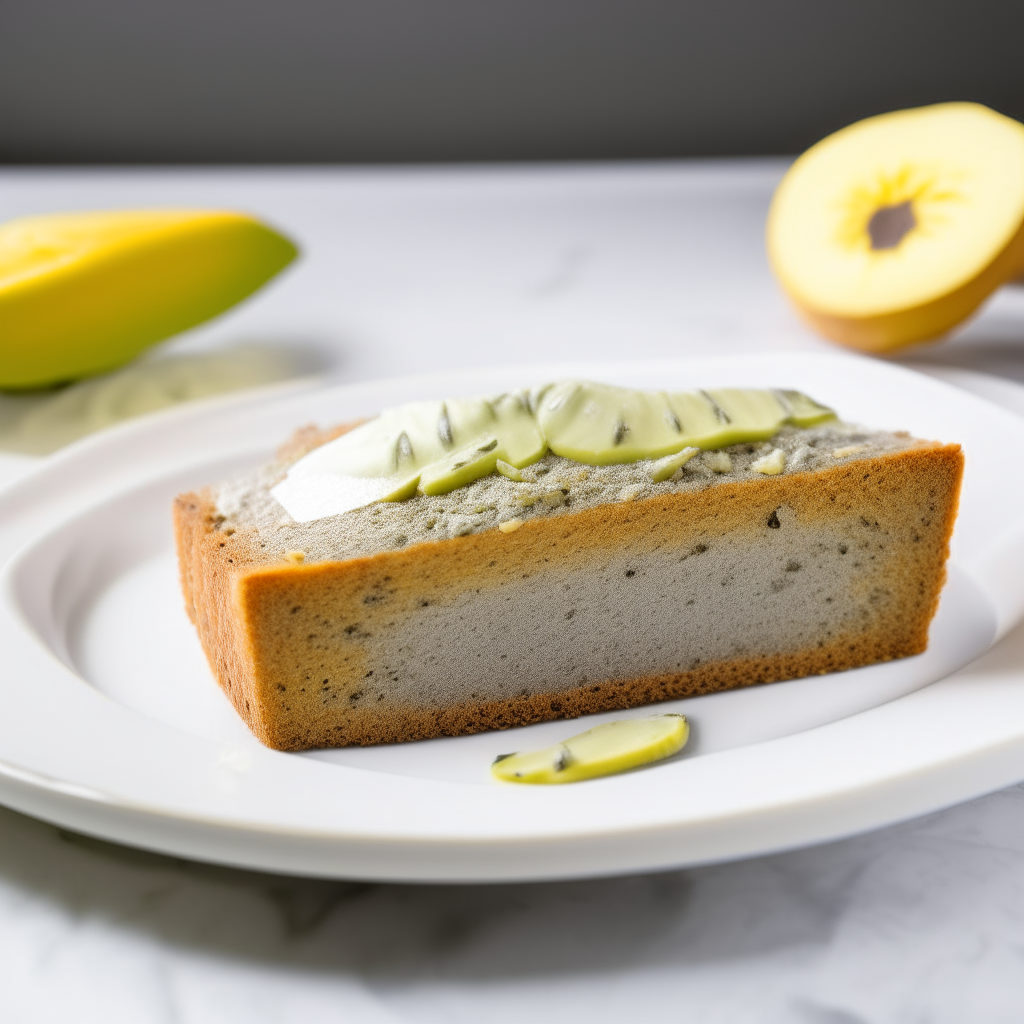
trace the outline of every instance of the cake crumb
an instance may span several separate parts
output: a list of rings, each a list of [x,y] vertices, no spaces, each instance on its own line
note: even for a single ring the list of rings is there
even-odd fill
[[[783,472],[786,464],[786,457],[784,451],[780,448],[775,448],[770,452],[752,463],[750,467],[753,471],[766,475],[777,475]]]
[[[800,445],[787,461],[790,468],[795,469],[804,466],[813,455],[813,449],[807,445]]]
[[[498,529],[504,533],[510,533],[515,531],[523,524],[523,520],[518,518],[515,518],[498,523]]]
[[[524,478],[520,470],[501,459],[498,459],[496,465],[497,472],[508,479],[518,482],[523,482]]]
[[[298,550],[290,550],[285,552],[284,556],[286,560],[294,564],[302,564],[305,560],[305,552]]]
[[[728,453],[721,451],[708,451],[703,453],[702,460],[706,467],[716,473],[728,473],[732,471],[732,459]]]
[[[861,444],[862,445],[851,445],[835,449],[832,453],[833,457],[838,458],[844,458],[861,452],[865,450],[866,446]]]

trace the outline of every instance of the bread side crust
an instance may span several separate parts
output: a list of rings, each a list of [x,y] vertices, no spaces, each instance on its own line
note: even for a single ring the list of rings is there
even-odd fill
[[[919,653],[927,646],[928,627],[939,601],[964,462],[959,446],[920,442],[898,453],[852,461],[829,470],[720,484],[696,493],[673,494],[529,520],[513,534],[494,530],[343,561],[294,565],[267,554],[257,530],[222,531],[210,491],[180,496],[174,505],[183,592],[213,672],[244,720],[263,743],[281,750],[405,741],[503,728],[850,668]],[[462,702],[439,710],[393,701],[365,708],[352,703],[363,674],[358,647],[338,641],[343,623],[357,623],[368,632],[397,628],[414,604],[539,571],[553,559],[570,565],[578,552],[691,544],[700,538],[766,527],[775,510],[784,506],[821,525],[858,517],[865,531],[882,528],[900,541],[897,563],[887,579],[894,614],[874,622],[869,629],[823,639],[810,649],[703,664],[687,671],[595,682],[571,689],[521,695],[506,700]],[[311,678],[307,663],[314,648],[323,681]]]
[[[173,506],[173,513],[180,579],[187,612],[196,628],[213,674],[253,733],[265,743],[274,730],[266,719],[265,708],[259,697],[258,681],[253,672],[253,661],[244,610],[235,606],[232,586],[234,559],[224,552],[230,539],[216,529],[220,521],[210,491],[178,495]]]

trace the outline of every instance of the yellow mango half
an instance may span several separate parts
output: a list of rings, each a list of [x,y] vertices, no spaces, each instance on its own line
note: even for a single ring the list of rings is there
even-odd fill
[[[180,209],[61,213],[20,219],[0,225],[0,388],[24,389],[55,384],[107,371],[126,363],[150,345],[214,317],[254,292],[294,259],[298,250],[289,240],[252,217],[236,212]]]
[[[816,144],[794,163],[776,190],[769,214],[766,237],[771,268],[802,316],[827,337],[860,350],[880,352],[941,336],[969,316],[998,287],[1024,272],[1024,125],[975,103],[949,103],[885,114],[853,124]]]

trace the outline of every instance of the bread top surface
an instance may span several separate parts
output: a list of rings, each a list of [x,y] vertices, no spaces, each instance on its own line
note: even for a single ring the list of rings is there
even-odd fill
[[[291,552],[301,552],[306,564],[365,557],[414,545],[484,532],[509,521],[564,515],[598,506],[677,493],[696,492],[719,486],[767,479],[751,465],[776,447],[786,454],[785,474],[808,473],[935,443],[917,440],[904,433],[873,432],[836,421],[810,428],[784,427],[771,441],[740,444],[721,450],[730,457],[731,470],[716,472],[720,452],[706,452],[694,457],[671,481],[653,483],[648,462],[603,466],[589,466],[551,454],[522,472],[522,483],[495,474],[448,493],[436,496],[418,495],[403,502],[378,503],[308,523],[295,523],[270,492],[297,459],[355,424],[324,431],[304,427],[282,448],[272,463],[223,483],[205,494],[216,529],[258,537],[259,561],[278,561]]]

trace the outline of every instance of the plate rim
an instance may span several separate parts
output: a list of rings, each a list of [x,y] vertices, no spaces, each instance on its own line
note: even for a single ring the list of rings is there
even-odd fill
[[[646,827],[636,823],[594,831],[555,830],[540,837],[504,835],[450,837],[430,834],[430,829],[417,835],[357,835],[326,831],[290,831],[279,822],[251,821],[247,824],[222,816],[184,815],[180,809],[169,814],[166,804],[158,811],[99,790],[87,791],[71,779],[62,779],[8,759],[9,737],[0,732],[0,799],[9,806],[86,832],[147,848],[168,850],[188,856],[264,869],[336,876],[402,879],[412,881],[487,881],[566,877],[664,868],[685,863],[700,863],[754,854],[848,834],[907,816],[908,801],[916,807],[908,813],[921,813],[1024,778],[1024,726],[1020,731],[974,753],[971,771],[962,771],[957,787],[946,781],[945,790],[951,800],[924,786],[930,796],[900,797],[901,788],[911,793],[914,778],[921,775],[922,765],[909,769],[904,779],[898,772],[887,777],[887,799],[864,811],[853,814],[858,799],[856,786],[846,799],[848,830],[836,831],[843,823],[835,820],[837,808],[844,803],[837,793],[816,797],[805,789],[802,799],[790,793],[792,807],[783,800],[775,805],[776,827],[802,803],[806,812],[817,798],[828,804],[817,813],[818,824],[797,813],[789,829],[790,840],[779,834],[773,839],[724,841],[729,828],[719,829],[719,853],[697,842],[695,821],[723,820],[722,813],[682,822],[648,818]],[[172,435],[174,426],[194,424],[206,417],[250,412],[267,397],[242,393],[201,403],[202,407],[182,407],[123,424],[85,439],[42,461],[41,465],[0,493],[0,518],[10,493],[19,491],[23,496],[44,481],[47,476],[92,454],[119,447],[167,428]],[[484,367],[461,371],[446,371],[334,386],[342,395],[387,390],[442,381],[496,376],[509,373],[501,368]],[[715,363],[763,361],[782,363],[793,360],[871,365],[883,373],[895,372],[920,377],[911,370],[843,355],[795,353],[766,353],[762,356],[717,357]],[[491,857],[489,863],[475,864],[455,856],[447,869],[430,851],[452,843],[466,847],[498,843],[518,848],[518,858],[511,864],[506,856]],[[565,793],[577,787],[557,787],[557,793],[517,790],[500,798],[502,803],[522,803],[524,798],[564,816]],[[96,504],[96,495],[105,492],[101,481],[87,481],[63,504],[65,517],[69,508],[77,508],[80,514]],[[369,860],[337,848],[319,852],[309,849],[304,857],[300,846],[350,846],[369,841],[382,843],[388,850],[377,849]],[[224,852],[226,836],[213,833],[233,833],[250,838],[261,836],[265,841],[262,850]],[[4,616],[10,620],[10,570],[17,562],[17,553],[5,554],[3,550],[6,585],[2,602]],[[605,845],[602,856],[580,849],[561,857],[551,847],[560,843],[567,849],[575,843]],[[652,368],[666,365],[689,366],[702,360],[684,358],[631,363],[632,368]],[[664,832],[674,853],[666,854],[665,842],[647,842],[645,851],[635,849],[652,830]],[[883,710],[877,708],[798,735],[804,737]],[[300,396],[323,389],[325,385],[306,384],[285,389]],[[1013,609],[1008,605],[1002,609],[1001,629],[1004,634],[1012,623]],[[222,755],[229,744],[192,738]],[[607,369],[621,364],[590,364],[590,373],[600,377]],[[933,759],[930,772],[940,774],[950,758]],[[547,857],[541,848],[527,856],[522,844],[548,845]],[[696,758],[688,764],[737,753],[733,750]],[[741,811],[749,816],[768,813],[771,808],[763,807]],[[125,481],[114,474],[114,481],[107,481],[106,497],[114,495],[109,488]],[[559,367],[517,368],[517,372],[543,370],[547,375]],[[361,770],[331,765],[327,770],[368,774]],[[141,485],[139,475],[128,473],[130,490]],[[161,825],[181,830],[182,845]],[[1024,422],[1011,413],[1004,413],[1013,419],[1024,437]],[[791,742],[795,737],[767,741],[767,745]],[[103,700],[108,700],[85,683],[88,692]],[[960,390],[933,380],[929,383],[954,391]],[[422,845],[418,867],[413,846]],[[1013,596],[1024,610],[1024,593]],[[960,764],[967,755],[963,750],[953,758]],[[426,783],[431,787],[447,785],[435,779]],[[765,742],[742,749],[749,751],[765,747]],[[626,777],[603,782],[620,785]],[[161,822],[143,819],[155,813]],[[163,464],[163,469],[151,474],[157,477],[169,467]],[[914,693],[892,703],[910,700]],[[286,834],[292,837],[291,845],[283,839]],[[288,401],[288,395],[270,401]],[[632,849],[628,855],[619,846]],[[878,786],[877,780],[863,785]],[[1003,756],[1006,750],[1012,751],[1012,756]]]

